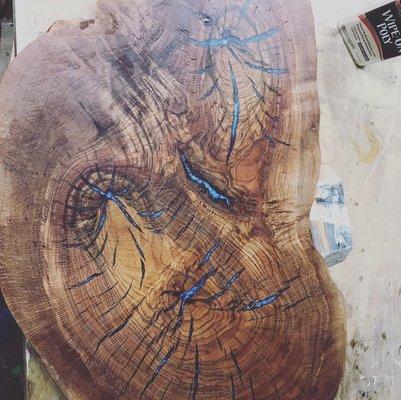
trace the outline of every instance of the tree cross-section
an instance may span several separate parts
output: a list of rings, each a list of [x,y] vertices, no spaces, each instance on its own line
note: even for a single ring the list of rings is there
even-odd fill
[[[0,87],[0,158],[1,164],[0,283],[13,314],[68,398],[72,400],[189,400],[322,400],[334,398],[343,373],[345,346],[345,323],[341,297],[310,240],[308,216],[315,192],[320,161],[318,140],[319,112],[316,84],[316,53],[312,13],[307,0],[99,0],[97,18],[88,21],[58,22],[14,60]]]

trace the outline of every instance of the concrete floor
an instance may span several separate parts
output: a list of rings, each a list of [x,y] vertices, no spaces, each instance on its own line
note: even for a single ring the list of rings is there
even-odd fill
[[[348,316],[348,341],[346,374],[337,399],[343,400],[399,400],[401,396],[401,224],[401,72],[401,58],[370,66],[364,70],[356,69],[339,35],[336,27],[339,20],[365,9],[378,1],[358,0],[338,0],[334,1],[312,0],[316,23],[319,64],[319,91],[322,109],[321,122],[321,136],[322,160],[332,168],[343,179],[350,216],[355,248],[346,261],[332,268],[331,273],[345,298]],[[47,30],[55,19],[85,18],[94,17],[95,0],[79,0],[59,1],[56,8],[53,0],[16,0],[17,47],[19,51],[39,34]]]

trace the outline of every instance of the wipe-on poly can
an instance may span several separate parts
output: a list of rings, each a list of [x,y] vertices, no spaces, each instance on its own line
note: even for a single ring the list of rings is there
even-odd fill
[[[338,26],[341,35],[356,65],[360,67],[364,67],[372,63],[396,57],[401,55],[401,0],[397,0],[360,15],[341,21]]]

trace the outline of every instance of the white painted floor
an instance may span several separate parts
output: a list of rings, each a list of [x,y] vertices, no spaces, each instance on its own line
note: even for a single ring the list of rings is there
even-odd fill
[[[345,262],[332,268],[332,275],[345,297],[348,315],[348,328],[347,369],[338,400],[401,400],[401,58],[370,66],[364,70],[357,69],[349,56],[336,27],[339,20],[363,10],[376,2],[365,0],[312,0],[316,23],[319,65],[319,91],[322,109],[321,122],[321,133],[322,161],[331,166],[344,181],[355,245],[355,249]],[[95,16],[95,0],[16,0],[17,48],[19,52],[39,34],[45,31],[56,19],[89,18]]]
[[[40,34],[46,32],[51,25],[58,19],[88,19],[92,17],[96,14],[96,0],[14,0],[17,37],[17,41],[16,45],[18,53]]]
[[[401,58],[379,63],[362,70],[355,67],[337,31],[337,24],[340,19],[357,13],[371,4],[378,4],[364,0],[340,0],[332,1],[312,0],[316,22],[319,64],[318,82],[321,105],[321,144],[323,161],[331,166],[344,181],[355,245],[355,249],[345,262],[331,269],[332,275],[344,295],[347,304],[349,345],[347,349],[347,369],[342,387],[338,398],[344,400],[364,399],[391,400],[401,400],[401,206]]]

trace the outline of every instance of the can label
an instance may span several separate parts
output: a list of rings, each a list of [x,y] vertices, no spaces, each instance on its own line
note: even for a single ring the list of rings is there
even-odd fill
[[[363,67],[372,63],[396,57],[401,55],[401,0],[397,0],[353,18],[343,21],[339,23],[339,30],[348,49],[355,62],[358,66]]]

